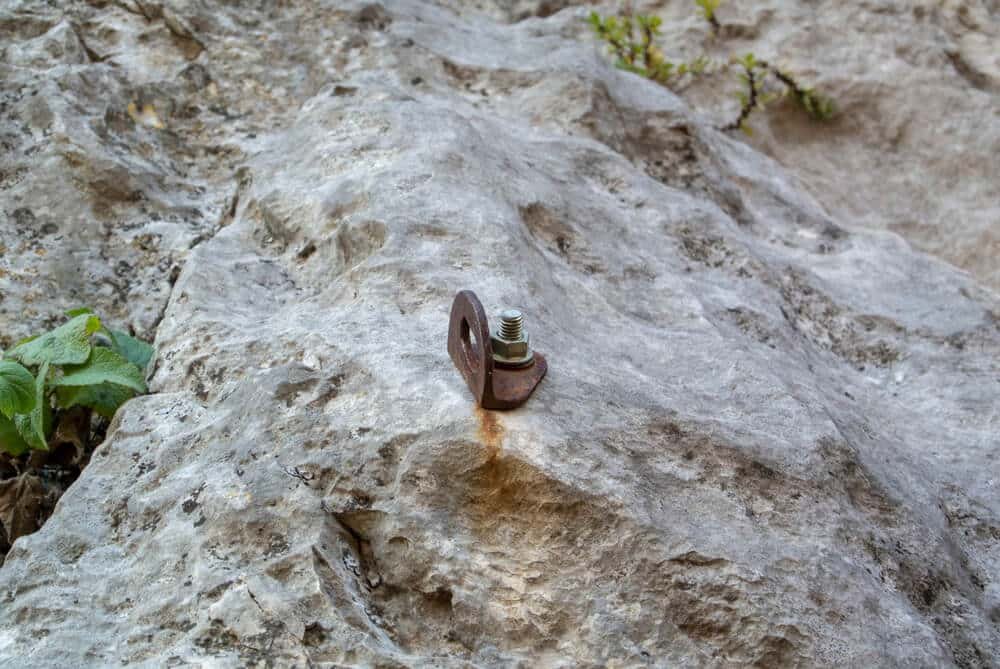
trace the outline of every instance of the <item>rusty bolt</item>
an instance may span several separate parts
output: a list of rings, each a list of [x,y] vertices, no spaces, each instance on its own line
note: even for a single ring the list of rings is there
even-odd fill
[[[491,335],[491,339],[494,361],[501,365],[509,367],[521,367],[531,364],[533,360],[533,354],[529,345],[529,338],[523,327],[523,316],[520,311],[513,309],[507,309],[500,314],[500,325]]]

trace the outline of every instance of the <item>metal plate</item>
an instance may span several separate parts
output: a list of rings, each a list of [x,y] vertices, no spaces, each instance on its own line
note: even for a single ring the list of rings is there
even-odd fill
[[[493,359],[489,325],[481,303],[472,291],[463,290],[456,295],[451,312],[448,341],[448,353],[468,385],[477,403],[486,409],[512,409],[524,403],[547,372],[547,363],[544,357],[535,351],[533,364],[519,368],[506,368],[496,364]]]

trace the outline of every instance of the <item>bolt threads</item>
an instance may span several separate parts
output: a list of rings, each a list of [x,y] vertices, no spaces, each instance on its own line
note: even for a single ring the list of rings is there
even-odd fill
[[[499,337],[507,341],[518,341],[522,339],[523,333],[523,317],[520,311],[510,309],[503,311],[500,315],[500,320]]]

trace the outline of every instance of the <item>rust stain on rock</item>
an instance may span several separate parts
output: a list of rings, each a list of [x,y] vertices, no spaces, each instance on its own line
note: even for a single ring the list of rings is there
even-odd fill
[[[497,413],[477,406],[475,410],[479,425],[478,436],[485,449],[485,457],[482,465],[478,467],[469,483],[469,510],[475,509],[471,516],[478,519],[477,525],[480,529],[487,523],[484,518],[494,518],[501,509],[510,508],[516,504],[518,485],[511,471],[511,464],[504,459],[502,445],[504,429]]]
[[[477,406],[475,410],[479,425],[478,433],[479,439],[487,449],[487,461],[491,461],[497,458],[502,451],[502,443],[504,430],[496,412],[487,410]]]

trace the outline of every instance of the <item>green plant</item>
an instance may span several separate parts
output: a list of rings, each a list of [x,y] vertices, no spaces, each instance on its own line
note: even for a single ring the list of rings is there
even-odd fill
[[[830,120],[836,114],[836,108],[833,100],[819,93],[813,88],[803,87],[787,73],[764,62],[765,67],[790,91],[803,109],[814,119],[822,121]]]
[[[695,0],[695,4],[700,8],[704,18],[708,21],[712,28],[713,32],[718,33],[721,27],[715,13],[721,4],[721,0]]]
[[[835,106],[832,100],[812,88],[801,85],[792,75],[751,54],[740,57],[731,57],[723,64],[716,64],[703,54],[688,62],[668,60],[653,40],[661,35],[662,20],[658,17],[642,15],[603,16],[591,11],[587,20],[598,38],[607,43],[609,52],[616,57],[616,66],[669,86],[685,75],[700,75],[722,69],[727,66],[737,68],[742,87],[738,93],[740,111],[736,119],[723,127],[724,131],[739,129],[750,135],[749,117],[755,112],[763,109],[771,102],[790,94],[804,111],[815,120],[824,121],[831,119],[835,113]],[[720,24],[715,14],[722,0],[694,0],[716,32]],[[777,81],[783,88],[776,90],[771,81]]]
[[[5,353],[0,361],[0,450],[16,456],[32,449],[46,450],[53,425],[57,425],[59,412],[81,407],[109,419],[121,405],[136,394],[147,392],[143,373],[154,351],[150,345],[124,332],[106,328],[98,317],[88,309],[68,311],[69,321],[44,334],[23,340]]]
[[[653,42],[654,38],[659,36],[662,21],[659,17],[642,15],[617,17],[613,16],[603,17],[591,11],[588,20],[595,34],[609,45],[609,52],[616,57],[616,65],[621,68],[651,79],[665,85],[674,80],[688,74],[697,75],[704,72],[709,63],[708,58],[700,57],[690,62],[674,62],[666,59],[662,51]]]
[[[737,94],[741,104],[739,115],[734,121],[727,125],[725,129],[739,129],[751,135],[748,119],[755,110],[764,108],[769,100],[764,95],[762,91],[763,85],[762,64],[750,53],[741,58],[734,58],[732,62],[743,70],[737,75],[745,86],[745,90],[741,90]]]
[[[741,69],[738,76],[745,87],[738,94],[741,106],[738,117],[724,128],[728,130],[739,129],[751,135],[748,119],[754,111],[763,110],[769,103],[790,93],[805,112],[815,120],[824,121],[829,120],[835,113],[835,107],[832,100],[818,93],[812,88],[803,87],[789,74],[765,61],[757,59],[751,52],[741,57],[732,59],[731,63]],[[783,85],[784,90],[779,92],[768,91],[766,85],[771,76]]]

